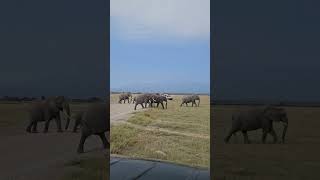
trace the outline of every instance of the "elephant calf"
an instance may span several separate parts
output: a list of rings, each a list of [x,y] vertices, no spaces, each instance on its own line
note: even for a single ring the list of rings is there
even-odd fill
[[[123,100],[125,104],[126,101],[127,99],[129,104],[132,100],[132,95],[129,91],[128,93],[124,93],[120,94],[118,103],[121,103]]]
[[[285,136],[288,125],[288,120],[287,115],[284,109],[270,106],[267,107],[263,108],[257,108],[246,111],[240,112],[233,114],[232,119],[232,127],[225,139],[226,144],[227,143],[232,135],[234,135],[236,132],[241,131],[244,137],[244,142],[246,143],[250,143],[249,139],[248,138],[247,131],[258,130],[256,129],[261,129],[263,130],[262,141],[264,144],[268,133],[272,135],[274,139],[274,143],[278,142],[277,141],[277,136],[273,128],[273,122],[282,122],[284,126],[283,132],[282,135],[282,141],[284,144],[285,138]]]
[[[83,153],[84,151],[84,144],[86,139],[91,135],[98,135],[101,139],[103,144],[103,148],[107,148],[109,145],[109,143],[106,138],[105,133],[106,132],[110,131],[110,118],[108,115],[107,109],[109,109],[109,103],[97,103],[89,106],[87,110],[82,114],[81,125],[82,123],[81,133],[81,137],[77,152],[79,153]]]

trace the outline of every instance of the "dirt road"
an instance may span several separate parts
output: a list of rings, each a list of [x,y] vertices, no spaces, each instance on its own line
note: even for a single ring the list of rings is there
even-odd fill
[[[85,158],[89,156],[99,156],[104,157],[108,152],[102,149],[102,145],[99,137],[93,136],[87,139],[85,146],[86,153],[80,155],[76,153],[76,151],[80,138],[80,133],[72,133],[71,130],[60,133],[56,133],[56,126],[54,120],[50,124],[49,133],[45,134],[41,132],[43,129],[44,123],[39,124],[38,127],[40,133],[34,134],[25,133],[25,128],[23,124],[16,126],[18,127],[4,128],[1,129],[0,144],[0,155],[1,159],[0,164],[0,171],[1,169],[0,178],[1,180],[12,179],[18,180],[27,179],[61,179],[66,172],[71,170],[66,168],[64,164],[79,158]],[[111,122],[114,123],[120,122],[128,119],[133,111],[134,105],[122,104],[111,104],[110,109]],[[73,127],[73,122],[71,122],[71,126],[69,128]]]
[[[17,180],[28,179],[61,179],[67,169],[65,169],[64,164],[78,158],[82,158],[88,156],[98,155],[103,157],[106,152],[102,149],[102,145],[99,138],[94,136],[87,139],[85,147],[86,154],[78,155],[76,152],[80,137],[80,133],[74,133],[70,132],[59,133],[55,132],[55,127],[53,126],[48,134],[41,133],[35,134],[30,134],[23,132],[24,128],[18,135],[13,135],[1,136],[0,151],[1,156],[0,167],[1,171],[0,175],[0,179],[13,179]],[[44,129],[40,125],[39,129]]]
[[[110,116],[111,124],[119,123],[127,120],[132,116],[134,112],[138,112],[144,110],[139,106],[138,105],[137,110],[134,110],[134,104],[110,104]]]

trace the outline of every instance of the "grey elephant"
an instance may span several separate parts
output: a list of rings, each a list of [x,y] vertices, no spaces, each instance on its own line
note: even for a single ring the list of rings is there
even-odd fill
[[[192,103],[192,108],[194,104],[196,106],[197,106],[196,101],[196,99],[194,95],[189,95],[187,96],[183,96],[182,98],[182,102],[180,106],[180,108],[183,104],[187,104],[185,105],[188,106],[188,103]]]
[[[124,102],[125,103],[127,99],[128,103],[130,103],[132,98],[132,94],[129,92],[127,93],[123,93],[119,95],[119,99],[118,103],[122,103],[123,100]]]
[[[233,114],[232,119],[232,125],[231,129],[228,134],[225,138],[225,142],[228,143],[231,136],[235,134],[236,132],[241,131],[244,137],[244,143],[250,143],[248,138],[247,131],[257,130],[258,129],[262,129],[263,134],[262,137],[262,141],[264,144],[268,133],[273,136],[273,142],[275,143],[278,141],[277,136],[273,127],[273,122],[282,122],[284,126],[282,134],[282,143],[284,143],[287,129],[288,125],[288,120],[286,112],[283,108],[269,106],[262,108],[254,108],[249,110],[243,111]]]
[[[79,145],[77,151],[79,153],[83,153],[84,151],[84,145],[85,141],[88,137],[92,135],[96,135],[100,137],[102,141],[103,145],[103,148],[107,148],[109,145],[109,143],[106,138],[105,133],[106,132],[110,131],[110,118],[107,110],[109,109],[109,103],[94,103],[96,104],[91,104],[83,113],[81,116],[81,137]]]
[[[136,111],[136,107],[139,105],[143,106],[141,107],[144,108],[148,106],[146,105],[150,104],[150,106],[152,106],[151,101],[153,100],[152,98],[152,94],[148,93],[144,93],[146,94],[142,94],[135,97],[136,98],[135,103],[134,111],[135,109]]]
[[[196,101],[197,100],[198,102],[197,106],[199,107],[200,103],[200,97],[197,95],[193,95],[194,100]]]
[[[31,133],[37,133],[37,126],[38,122],[43,122],[44,120],[45,124],[44,133],[48,132],[49,124],[52,119],[55,119],[58,128],[58,132],[62,132],[61,121],[60,112],[62,111],[66,111],[66,114],[70,116],[70,109],[69,104],[67,100],[64,96],[57,96],[55,97],[48,97],[47,99],[37,102],[36,102],[30,107],[29,112],[29,123],[26,129],[27,132]],[[67,122],[66,127],[68,126],[70,119],[71,118],[67,117]]]
[[[163,109],[164,109],[164,103],[163,105],[164,101],[166,104],[165,108],[167,109],[167,98],[163,96],[159,95],[155,94],[157,95],[153,95],[153,103],[156,103],[158,108],[160,103],[161,104]]]

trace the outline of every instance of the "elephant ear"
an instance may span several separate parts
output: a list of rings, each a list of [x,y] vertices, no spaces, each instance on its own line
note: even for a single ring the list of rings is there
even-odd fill
[[[65,99],[64,96],[56,96],[55,100],[57,104],[58,103],[60,104],[64,103]]]
[[[276,121],[276,122],[280,121],[283,114],[285,113],[283,109],[282,108],[278,108],[273,106],[267,106],[264,110],[264,112],[263,113],[266,118],[272,121]]]

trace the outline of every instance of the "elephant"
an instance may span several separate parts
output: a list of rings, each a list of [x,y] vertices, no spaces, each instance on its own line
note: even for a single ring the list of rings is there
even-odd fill
[[[88,137],[92,135],[96,135],[100,137],[102,141],[103,145],[103,148],[106,149],[110,144],[107,140],[105,134],[105,132],[110,132],[110,118],[107,110],[109,109],[109,103],[96,103],[89,105],[89,107],[85,110],[81,116],[81,138],[78,147],[77,152],[79,153],[83,153],[84,151],[84,145],[85,141]]]
[[[129,91],[128,93],[124,93],[120,94],[119,99],[119,101],[117,102],[122,103],[123,100],[125,104],[126,101],[127,99],[129,104],[132,100],[132,95]]]
[[[265,143],[268,132],[273,136],[273,143],[277,143],[277,136],[273,128],[273,122],[281,122],[284,126],[282,134],[282,143],[284,143],[285,139],[286,132],[288,127],[288,120],[287,116],[286,111],[282,108],[272,106],[268,106],[263,108],[254,108],[249,110],[238,112],[233,114],[232,119],[232,127],[228,134],[225,138],[224,142],[228,143],[231,136],[235,134],[236,132],[241,131],[244,137],[244,143],[250,143],[248,138],[247,131],[257,130],[258,129],[262,129],[263,131],[262,139],[262,143]]]
[[[197,104],[198,108],[200,104],[200,97],[197,95],[193,95],[194,100],[198,100],[198,106]]]
[[[62,131],[61,122],[60,111],[66,111],[67,116],[70,116],[70,109],[69,104],[65,97],[63,96],[57,96],[55,97],[48,97],[47,99],[37,102],[34,103],[29,110],[29,123],[26,129],[27,132],[31,133],[37,133],[37,123],[40,122],[45,121],[45,127],[43,132],[45,133],[48,132],[49,124],[52,119],[55,119],[57,124],[58,130],[58,132],[64,132]],[[67,120],[66,129],[70,121],[70,117],[67,117]]]
[[[157,107],[159,107],[159,104],[161,104],[164,110],[164,108],[163,102],[166,102],[166,110],[167,108],[167,98],[163,96],[159,95],[155,94],[157,95],[153,95],[153,102],[156,103],[157,103]]]
[[[152,97],[153,95],[149,93],[144,93],[146,94],[142,94],[135,97],[135,105],[134,109],[135,111],[138,104],[139,106],[139,103],[142,107],[143,108],[147,107],[148,102],[149,104],[152,108],[152,104],[153,100]]]
[[[180,106],[180,108],[183,104],[187,104],[185,105],[188,106],[188,103],[192,103],[192,108],[194,104],[196,107],[197,105],[195,99],[196,101],[196,97],[193,95],[189,95],[187,96],[183,96],[182,98],[182,102]],[[200,104],[200,99],[199,102]]]

